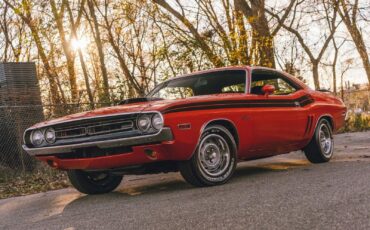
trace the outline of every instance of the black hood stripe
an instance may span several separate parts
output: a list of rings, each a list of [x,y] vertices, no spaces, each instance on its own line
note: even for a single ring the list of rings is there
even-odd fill
[[[308,95],[306,95],[296,99],[283,99],[275,100],[271,99],[263,100],[265,99],[255,100],[228,100],[222,101],[204,102],[200,102],[173,106],[169,107],[162,111],[163,114],[178,112],[188,111],[203,110],[215,109],[230,108],[246,108],[277,107],[303,107],[310,104],[314,101],[312,97]]]

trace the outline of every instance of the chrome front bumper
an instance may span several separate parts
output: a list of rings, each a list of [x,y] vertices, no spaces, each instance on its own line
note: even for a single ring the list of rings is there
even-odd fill
[[[25,151],[31,156],[42,155],[46,155],[62,153],[67,153],[72,152],[76,149],[91,147],[97,147],[102,149],[106,148],[119,147],[130,146],[134,146],[152,143],[156,142],[169,141],[173,140],[173,135],[170,128],[164,127],[159,133],[148,135],[133,137],[116,139],[100,141],[80,143],[76,144],[67,145],[55,146],[36,148],[30,148],[25,145],[22,146]]]

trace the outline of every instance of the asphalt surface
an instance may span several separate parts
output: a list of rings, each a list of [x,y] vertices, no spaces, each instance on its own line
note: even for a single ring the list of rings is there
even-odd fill
[[[370,132],[343,134],[335,136],[336,148],[334,159],[330,163],[314,165],[306,161],[302,152],[297,152],[262,160],[240,163],[231,182],[222,186],[203,188],[194,188],[185,183],[178,173],[126,177],[118,191],[108,194],[92,196],[83,195],[72,189],[66,189],[26,196],[0,200],[0,229],[370,229]]]

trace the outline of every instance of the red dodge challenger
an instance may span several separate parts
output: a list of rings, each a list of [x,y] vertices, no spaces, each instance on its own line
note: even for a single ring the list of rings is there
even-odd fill
[[[125,100],[120,105],[72,115],[37,124],[25,131],[23,148],[31,155],[55,168],[66,170],[73,186],[82,193],[91,194],[107,193],[115,189],[121,182],[123,175],[180,171],[185,180],[195,186],[209,186],[222,184],[228,181],[232,176],[238,161],[257,159],[299,150],[303,150],[308,160],[313,163],[329,162],[333,154],[334,145],[332,133],[343,126],[346,114],[346,108],[342,101],[329,94],[312,90],[300,81],[288,74],[268,68],[257,67],[237,66],[198,72],[171,79],[158,85],[145,97]]]

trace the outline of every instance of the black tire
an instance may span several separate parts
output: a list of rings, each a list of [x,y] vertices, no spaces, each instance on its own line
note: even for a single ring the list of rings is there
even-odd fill
[[[179,169],[181,174],[186,181],[191,184],[198,187],[218,185],[226,183],[231,177],[235,171],[237,160],[237,147],[233,136],[225,127],[218,125],[214,125],[206,128],[202,134],[200,140],[200,142],[195,152],[190,160],[179,162]],[[217,166],[221,167],[218,172],[214,172],[211,170],[217,170]]]
[[[67,173],[71,183],[79,192],[87,194],[99,194],[108,193],[112,191],[119,186],[122,180],[123,176],[115,175],[109,173],[97,172],[87,172],[80,170],[69,170]]]
[[[334,146],[334,142],[332,134],[332,128],[329,121],[326,119],[321,119],[318,123],[313,136],[310,142],[303,150],[308,160],[312,163],[324,163],[330,161],[331,158],[333,154]]]

